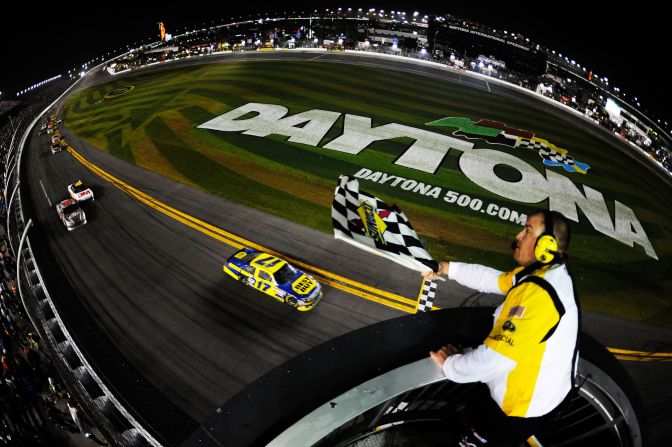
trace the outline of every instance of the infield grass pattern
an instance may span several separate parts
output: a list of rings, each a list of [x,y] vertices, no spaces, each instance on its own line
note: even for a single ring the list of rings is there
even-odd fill
[[[632,248],[595,231],[580,211],[581,223],[573,225],[571,262],[584,308],[672,327],[671,210],[672,186],[659,180],[613,144],[585,132],[554,115],[546,115],[529,106],[487,92],[436,79],[382,69],[314,62],[252,61],[182,68],[160,73],[144,73],[80,91],[67,100],[63,124],[95,146],[123,159],[174,180],[326,232],[331,232],[330,206],[338,175],[358,172],[363,167],[442,187],[442,198],[427,197],[402,189],[361,180],[359,187],[403,208],[435,258],[456,259],[506,269],[513,267],[509,244],[521,227],[441,200],[447,189],[526,213],[547,203],[532,206],[507,200],[474,184],[458,169],[459,151],[450,151],[437,173],[433,175],[392,164],[413,141],[405,138],[374,143],[357,156],[294,143],[279,135],[265,138],[200,129],[196,126],[232,109],[251,102],[285,105],[292,114],[315,108],[370,117],[374,126],[393,122],[447,134],[454,129],[424,126],[429,122],[449,116],[502,121],[513,127],[529,130],[568,151],[576,159],[592,166],[588,174],[568,173],[558,168],[547,168],[602,192],[612,216],[614,199],[633,209],[652,243],[660,261],[647,257],[641,247]],[[535,152],[480,143],[476,146],[508,152],[526,161],[543,173],[545,167]],[[322,145],[341,134],[343,116],[323,139]],[[130,84],[135,88],[127,94],[105,100],[105,94]],[[513,175],[503,170],[500,175]]]

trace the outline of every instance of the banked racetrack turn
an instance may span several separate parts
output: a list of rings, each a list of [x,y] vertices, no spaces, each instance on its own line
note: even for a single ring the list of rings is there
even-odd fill
[[[80,317],[92,319],[144,376],[197,423],[203,422],[217,407],[259,377],[298,354],[345,333],[413,311],[420,283],[418,275],[381,259],[343,246],[330,236],[175,183],[106,154],[63,129],[63,133],[72,150],[51,156],[47,136],[34,131],[23,164],[30,167],[22,177],[30,190],[36,222],[55,261],[74,290],[76,297],[88,311]],[[308,266],[325,284],[325,298],[313,312],[298,313],[228,279],[221,270],[222,262],[248,240]],[[89,224],[68,233],[58,219],[53,206],[66,196],[65,186],[80,178],[94,188],[97,202],[85,207]],[[600,325],[606,343],[621,341],[614,324]],[[467,291],[451,285],[449,291],[461,302]],[[622,347],[638,346],[637,342]]]

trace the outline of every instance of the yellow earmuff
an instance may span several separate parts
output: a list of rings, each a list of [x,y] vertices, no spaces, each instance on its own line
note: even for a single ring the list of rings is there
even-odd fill
[[[553,235],[545,234],[540,236],[537,240],[535,247],[534,253],[536,260],[542,263],[546,264],[551,263],[554,259],[557,252],[558,246],[556,238]]]

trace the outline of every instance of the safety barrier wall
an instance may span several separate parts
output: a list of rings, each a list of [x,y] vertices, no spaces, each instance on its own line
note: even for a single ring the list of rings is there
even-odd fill
[[[15,173],[9,179],[7,191],[17,191],[15,196],[9,197],[8,209],[11,213],[8,217],[8,237],[16,258],[18,291],[29,316],[42,341],[42,347],[48,353],[71,395],[73,395],[96,426],[101,429],[113,445],[136,447],[149,445],[159,447],[163,445],[146,430],[115,396],[112,391],[101,379],[79,347],[60,315],[45,284],[39,265],[39,261],[35,256],[29,230],[32,223],[25,214],[20,185],[21,162],[26,141],[35,125],[58,101],[68,93],[69,89],[63,95],[51,104],[26,127],[22,137],[9,151],[17,150]]]
[[[429,357],[429,351],[449,342],[469,346],[478,345],[491,329],[493,308],[463,307],[404,316],[381,322],[350,332],[304,352],[265,374],[225,402],[183,443],[181,447],[219,447],[223,445],[276,447],[313,445],[347,423],[373,413],[379,416],[399,404],[408,408],[413,406],[407,397],[409,392],[418,390],[418,396],[431,386],[463,386],[448,381]],[[606,348],[584,333],[581,338],[578,394],[586,415],[581,419],[593,421],[593,426],[582,426],[566,445],[589,445],[581,442],[601,431],[604,438],[619,437],[623,442],[595,445],[617,445],[638,447],[646,444],[647,437],[643,406],[631,380],[624,369]],[[323,445],[348,445],[341,439],[331,437]],[[370,425],[372,432],[380,425],[374,417]],[[566,419],[560,419],[554,428],[567,426]],[[395,422],[404,423],[403,415]],[[391,406],[381,407],[386,402],[392,402]],[[466,395],[463,388],[458,394]]]

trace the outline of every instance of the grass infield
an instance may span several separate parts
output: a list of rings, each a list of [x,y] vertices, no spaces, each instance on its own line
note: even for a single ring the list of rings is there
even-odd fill
[[[593,136],[555,115],[544,114],[531,106],[466,86],[406,73],[368,67],[308,62],[253,61],[174,69],[168,72],[139,74],[80,91],[71,96],[65,105],[64,122],[67,127],[97,147],[127,161],[177,181],[326,232],[331,232],[330,206],[338,176],[369,168],[443,188],[441,198],[427,197],[389,185],[360,180],[361,188],[403,208],[435,258],[476,262],[502,269],[512,268],[510,242],[521,227],[515,224],[441,200],[447,189],[524,213],[549,205],[545,202],[532,205],[507,200],[476,185],[459,170],[458,162],[461,152],[452,150],[434,175],[392,164],[413,141],[405,138],[374,143],[357,156],[286,141],[282,135],[265,138],[200,129],[196,126],[250,101],[288,106],[289,114],[318,109],[371,117],[373,126],[394,122],[449,135],[454,129],[424,126],[429,122],[449,116],[496,120],[531,132],[568,151],[575,159],[590,164],[589,174],[568,173],[559,168],[545,167],[534,151],[478,143],[478,147],[492,148],[516,155],[543,173],[546,168],[602,192],[613,219],[615,199],[632,209],[641,223],[660,260],[650,259],[639,245],[632,248],[597,232],[579,210],[580,222],[572,226],[571,264],[584,308],[634,320],[672,327],[672,210],[670,206],[672,188],[622,151],[621,143]],[[343,116],[321,142],[321,146],[341,133]],[[111,91],[130,86],[134,88],[125,94],[107,96]],[[515,175],[503,169],[498,176]]]

